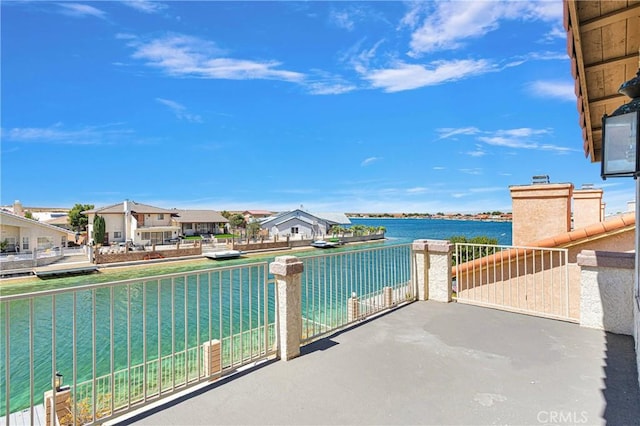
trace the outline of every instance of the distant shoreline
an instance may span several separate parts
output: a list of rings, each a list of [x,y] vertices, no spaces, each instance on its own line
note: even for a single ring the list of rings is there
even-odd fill
[[[367,216],[359,215],[355,216],[347,215],[348,219],[364,219],[387,220],[419,219],[432,220],[445,220],[466,221],[489,222],[512,222],[512,218],[481,218],[473,216],[404,216],[400,217],[378,216]]]

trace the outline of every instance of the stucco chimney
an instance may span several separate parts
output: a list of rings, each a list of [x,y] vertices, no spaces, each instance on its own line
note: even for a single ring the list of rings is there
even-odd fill
[[[573,191],[573,229],[578,229],[583,228],[589,225],[601,222],[603,219],[603,211],[602,204],[603,190],[594,188],[592,186],[584,185],[579,189]]]
[[[513,245],[526,245],[535,241],[570,231],[571,223],[571,199],[573,191],[573,184],[567,183],[558,184],[546,183],[540,183],[535,180],[531,185],[511,186],[510,190],[512,201],[512,239]]]
[[[22,205],[20,201],[19,200],[15,200],[13,206],[13,213],[16,215],[24,217],[24,210]]]

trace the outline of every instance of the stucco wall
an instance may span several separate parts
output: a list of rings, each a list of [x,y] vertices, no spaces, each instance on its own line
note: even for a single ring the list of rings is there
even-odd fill
[[[61,255],[55,256],[43,257],[35,259],[8,260],[7,260],[0,263],[0,269],[3,271],[19,270],[24,269],[28,269],[36,267],[49,265],[57,262],[64,257]]]
[[[509,187],[512,199],[512,237],[513,245],[524,245],[571,230],[571,197],[574,185],[568,184],[543,184]]]
[[[581,294],[580,325],[587,327],[601,329],[615,333],[634,335],[634,299],[633,295],[634,275],[634,253],[622,253],[586,250],[578,254],[578,264],[581,269]]]
[[[124,215],[120,216],[112,215],[105,215],[105,232],[108,233],[108,242],[125,242],[125,230]],[[120,232],[120,238],[115,238],[115,232]]]
[[[609,251],[622,252],[635,252],[635,244],[634,240],[635,236],[635,226],[617,234],[611,235],[605,237],[575,245],[569,247],[569,263],[576,263],[578,254],[585,250]]]
[[[125,262],[166,258],[173,258],[189,256],[202,255],[202,246],[197,244],[188,248],[172,249],[153,251],[132,251],[124,253],[95,253],[95,258],[94,263],[99,264]]]
[[[636,355],[637,359],[638,375],[638,380],[640,385],[640,298],[636,297],[633,304],[634,308],[634,332]]]
[[[598,222],[602,221],[602,203],[603,189],[580,189],[573,192],[573,229],[579,229]]]

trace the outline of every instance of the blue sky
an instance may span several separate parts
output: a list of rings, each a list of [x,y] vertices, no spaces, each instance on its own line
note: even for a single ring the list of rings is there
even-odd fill
[[[218,210],[264,209],[278,211],[303,207],[312,211],[372,212],[452,212],[511,211],[509,185],[529,184],[533,175],[548,174],[552,182],[593,183],[604,189],[608,213],[622,212],[634,197],[633,179],[600,180],[599,167],[584,157],[562,19],[562,1],[464,2],[243,2],[163,2],[139,1],[2,1],[1,204],[6,205],[18,199],[26,206],[70,207],[77,202],[103,206],[129,199],[166,208],[208,208]]]

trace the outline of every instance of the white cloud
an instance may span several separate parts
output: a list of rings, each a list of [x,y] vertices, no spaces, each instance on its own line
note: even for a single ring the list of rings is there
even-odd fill
[[[461,128],[440,128],[435,131],[440,134],[439,139],[444,139],[451,138],[455,136],[474,136],[476,140],[488,145],[517,149],[530,149],[548,151],[559,153],[578,152],[578,150],[547,143],[542,143],[538,140],[542,137],[552,135],[551,129],[518,128],[489,131],[482,130],[475,127],[463,127]],[[479,157],[484,155],[485,153],[481,146],[477,145],[474,151],[467,152],[468,155]]]
[[[487,187],[471,188],[470,187],[469,192],[474,193],[486,193],[497,192],[508,191],[507,187],[501,186],[495,186],[493,187]]]
[[[471,151],[466,152],[467,155],[474,157],[481,157],[487,154],[486,153],[486,152],[479,148],[477,150]]]
[[[362,161],[361,164],[362,167],[368,166],[382,159],[381,157],[369,157]]]
[[[414,89],[422,87],[441,84],[495,71],[498,69],[487,60],[470,60],[434,61],[428,65],[410,64],[398,62],[389,68],[364,71],[363,78],[369,81],[374,88],[380,88],[387,92],[395,92]]]
[[[69,16],[78,17],[82,17],[91,16],[96,17],[102,19],[106,19],[106,13],[103,11],[95,7],[83,4],[75,3],[58,3],[58,6],[62,8],[61,13]]]
[[[574,83],[561,81],[534,81],[529,85],[528,90],[531,94],[538,97],[559,99],[565,101],[576,102],[576,97],[574,87]]]
[[[196,123],[201,123],[203,119],[199,115],[188,113],[186,107],[174,101],[166,99],[160,98],[156,98],[156,101],[168,107],[175,114],[178,119]]]
[[[319,95],[334,95],[346,93],[356,90],[357,86],[347,81],[340,76],[331,74],[320,70],[314,70],[314,72],[317,76],[307,78],[304,84],[310,94]]]
[[[333,24],[340,28],[350,31],[354,29],[355,25],[354,21],[347,11],[342,11],[332,10],[330,14],[330,19]]]
[[[407,193],[412,194],[421,194],[427,192],[428,192],[428,188],[422,187],[413,187],[415,188],[410,188],[406,190]]]
[[[127,129],[119,129],[116,125],[94,126],[87,126],[77,129],[65,129],[60,123],[52,126],[44,128],[32,127],[21,128],[1,129],[2,139],[6,141],[29,143],[64,144],[75,145],[92,145],[114,143],[121,139],[131,136],[133,132]]]
[[[537,147],[537,144],[515,138],[511,138],[500,136],[479,136],[478,140],[487,144],[495,146],[499,146],[512,148],[527,149],[532,149]]]
[[[191,77],[211,79],[230,79],[234,80],[257,79],[265,79],[301,82],[304,78],[304,74],[296,72],[278,69],[280,62],[271,60],[261,61],[223,57],[226,53],[211,42],[187,35],[174,34],[144,42],[136,39],[130,42],[129,46],[135,49],[132,58],[146,60],[147,65],[160,69],[169,75],[179,77]]]
[[[543,37],[542,41],[545,42],[552,42],[557,39],[565,39],[566,37],[566,33],[564,29],[561,25],[558,25],[549,30]]]
[[[553,151],[559,153],[577,152],[579,150],[546,143],[541,143],[537,141],[538,137],[542,135],[549,135],[551,132],[547,129],[515,128],[517,129],[498,130],[494,132],[485,132],[488,136],[478,136],[476,139],[489,145],[520,149],[530,149],[548,151]]]
[[[443,1],[429,3],[431,9],[422,9],[412,8],[401,21],[408,24],[418,22],[418,14],[424,15],[424,22],[412,35],[410,44],[411,50],[409,55],[416,56],[426,52],[460,48],[467,39],[480,37],[499,28],[501,20],[515,20],[528,21],[539,20],[551,22],[558,22],[562,17],[562,3],[557,1],[536,1],[532,2],[518,1]]]
[[[498,135],[504,135],[512,137],[530,137],[534,135],[550,134],[552,132],[548,129],[543,129],[521,128],[516,128],[512,129],[507,129],[499,130],[495,132]]]
[[[408,5],[408,10],[403,17],[400,22],[399,28],[405,27],[414,28],[419,24],[419,22],[422,18],[422,16],[428,8],[428,2],[420,1],[414,1],[406,4]]]
[[[317,82],[305,84],[310,94],[317,95],[335,95],[347,93],[356,90],[357,88],[355,85],[338,83]]]
[[[483,174],[483,170],[480,168],[465,168],[461,169],[458,169],[460,172],[471,175],[481,175]]]
[[[167,5],[157,1],[143,0],[124,0],[121,2],[125,5],[144,13],[152,14],[153,13],[158,13],[167,8]]]
[[[465,127],[463,128],[442,128],[436,129],[436,132],[441,134],[438,139],[444,139],[459,135],[473,135],[478,133],[481,131],[475,127]]]

